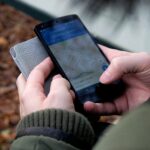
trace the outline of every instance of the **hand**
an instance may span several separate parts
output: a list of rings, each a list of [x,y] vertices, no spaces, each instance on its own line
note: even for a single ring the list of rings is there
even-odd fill
[[[71,111],[75,111],[73,101],[74,97],[75,97],[73,92],[74,91],[70,90],[70,86],[69,82],[65,79],[60,76],[62,75],[57,75],[53,78],[51,83],[50,90],[49,94],[46,96],[44,92],[44,87],[43,89],[44,82],[46,78],[50,73],[53,68],[53,64],[50,59],[51,58],[47,58],[32,70],[26,82],[22,74],[18,77],[17,82],[18,91],[19,95],[20,105],[20,113],[21,117],[23,117],[33,112],[49,108],[49,109],[54,108],[63,109]]]
[[[114,49],[107,48],[103,46],[101,46],[101,48],[111,63],[110,64],[106,71],[102,74],[100,78],[100,82],[107,84],[112,82],[116,80],[122,79],[126,84],[127,88],[123,95],[115,100],[111,103],[107,102],[108,103],[98,103],[86,102],[84,105],[85,110],[89,112],[101,114],[120,114],[137,106],[146,101],[150,96],[150,55],[146,53],[143,52],[139,53],[132,53],[123,51],[119,51]]]

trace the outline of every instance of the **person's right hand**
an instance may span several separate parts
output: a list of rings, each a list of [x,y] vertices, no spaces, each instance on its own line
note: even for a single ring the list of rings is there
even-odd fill
[[[85,110],[89,112],[100,114],[119,114],[131,109],[139,105],[144,102],[150,98],[150,54],[144,53],[145,52],[137,53],[133,53],[115,50],[101,46],[101,48],[109,60],[111,62],[109,66],[100,78],[100,82],[105,83],[103,84],[108,84],[114,81],[121,79],[126,83],[127,87],[127,88],[123,95],[115,100],[111,103],[107,102],[108,103],[98,103],[86,102],[84,105]]]

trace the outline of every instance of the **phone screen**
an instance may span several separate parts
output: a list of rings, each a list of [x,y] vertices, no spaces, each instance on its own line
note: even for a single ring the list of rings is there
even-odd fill
[[[104,71],[107,67],[108,66],[108,62],[104,56],[96,45],[84,26],[79,19],[75,19],[70,21],[60,23],[40,30],[40,33],[42,37],[46,43],[48,45],[49,49],[56,59],[60,66],[63,70],[71,83],[76,92],[92,86],[99,83],[99,78]]]

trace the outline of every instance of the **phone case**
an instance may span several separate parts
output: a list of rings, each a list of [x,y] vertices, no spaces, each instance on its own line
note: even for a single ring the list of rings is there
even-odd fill
[[[34,38],[33,38],[24,42],[17,44],[10,49],[10,53],[13,59],[21,72],[26,79],[27,79],[29,75],[33,68],[41,62],[47,57],[49,57],[46,51],[43,46],[40,42],[38,38],[36,37]],[[45,93],[48,94],[50,88],[50,84],[52,77],[56,74],[56,70],[54,70],[48,77],[45,83],[44,89],[45,87]]]

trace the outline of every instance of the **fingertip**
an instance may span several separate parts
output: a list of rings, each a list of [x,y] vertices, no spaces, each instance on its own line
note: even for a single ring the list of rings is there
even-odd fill
[[[45,58],[40,64],[38,64],[35,68],[35,69],[39,69],[42,70],[40,69],[45,70],[45,72],[48,72],[52,70],[54,66],[52,60],[51,61],[50,57]]]
[[[48,57],[43,60],[45,61],[49,61],[50,63],[50,60],[51,62],[50,57]]]
[[[106,84],[110,83],[112,80],[112,76],[107,72],[109,71],[105,71],[100,77],[99,80],[101,83]]]
[[[64,78],[59,74],[55,76],[54,76],[51,83],[50,87],[51,91],[52,89],[56,90],[54,89],[60,89],[65,88],[63,89],[67,88],[65,89],[70,90],[71,85],[70,85],[69,81]]]
[[[46,58],[39,64],[33,68],[33,69],[29,75],[27,81],[27,83],[37,84],[38,83],[43,84],[45,80],[52,70],[53,68],[53,63],[49,57]]]
[[[45,63],[43,64],[49,67],[48,69],[51,71],[54,67],[54,65],[51,59],[49,58],[51,57],[48,57],[44,59],[42,63]]]
[[[37,65],[40,65],[44,63],[45,64],[46,63],[47,64],[51,64],[51,61],[49,57],[46,58]]]
[[[94,103],[89,101],[88,101],[84,103],[84,109],[88,112],[92,112],[94,109]]]
[[[115,52],[114,51],[117,49],[114,49],[107,47],[103,45],[99,45],[100,48],[108,58],[109,59],[111,54]]]
[[[99,45],[100,48],[105,51],[108,50],[109,50],[111,49],[103,45]]]
[[[52,79],[52,82],[60,86],[59,87],[67,87],[67,89],[70,89],[70,84],[69,81],[62,77],[62,75],[59,74],[55,75]],[[56,79],[57,79],[57,80]],[[56,81],[55,80],[56,80]]]
[[[46,61],[50,64],[51,67],[54,67],[54,65],[51,59],[49,58],[51,57],[47,57],[45,60]]]
[[[56,79],[61,78],[63,77],[59,74],[58,74],[54,76],[53,79],[53,80]]]
[[[51,62],[51,61],[50,57],[46,57],[44,60],[44,61]]]

